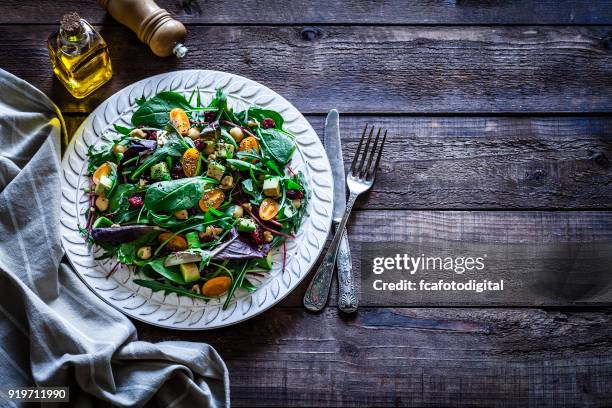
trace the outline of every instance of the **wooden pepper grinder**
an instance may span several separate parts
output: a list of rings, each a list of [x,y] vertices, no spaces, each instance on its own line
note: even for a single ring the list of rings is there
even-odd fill
[[[161,57],[166,57],[174,54],[180,59],[186,54],[187,49],[183,44],[187,34],[185,26],[180,22],[172,18],[168,12],[160,7],[152,0],[98,0],[96,1],[118,21],[129,28],[136,33],[139,39],[150,47],[154,54]]]

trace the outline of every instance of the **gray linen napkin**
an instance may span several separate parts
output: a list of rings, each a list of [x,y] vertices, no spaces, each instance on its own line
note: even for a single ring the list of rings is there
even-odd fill
[[[155,344],[139,341],[134,327],[128,318],[102,301],[81,282],[64,258],[59,235],[60,201],[60,139],[62,132],[62,120],[59,111],[44,94],[24,81],[0,69],[0,406],[17,406],[7,398],[6,389],[22,386],[69,386],[72,406],[96,406],[108,403],[119,406],[142,406],[149,403],[165,407],[214,407],[229,406],[229,376],[224,362],[211,346],[200,343],[168,341]]]

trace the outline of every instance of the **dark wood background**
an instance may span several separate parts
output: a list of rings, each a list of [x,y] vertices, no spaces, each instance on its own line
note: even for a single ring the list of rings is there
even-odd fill
[[[155,58],[130,31],[114,22],[91,0],[78,2],[63,0],[0,1],[0,66],[40,87],[62,108],[71,132],[102,101],[127,84],[169,70],[197,68],[228,71],[252,78],[278,91],[302,111],[321,136],[325,114],[331,107],[341,110],[345,155],[351,157],[363,122],[385,125],[392,134],[374,191],[359,201],[349,228],[355,259],[364,243],[393,237],[528,243],[612,241],[612,1],[499,1],[254,1],[158,1],[189,26],[188,53],[183,61]],[[231,373],[233,406],[415,405],[498,406],[603,406],[612,404],[612,314],[609,308],[563,304],[545,308],[513,307],[362,307],[355,316],[344,316],[336,310],[336,295],[323,313],[315,316],[300,307],[305,283],[278,306],[247,322],[221,330],[183,333],[136,323],[141,340],[176,340],[209,341],[225,359]],[[108,42],[115,73],[111,83],[83,101],[73,100],[52,75],[44,42],[64,12],[75,9],[98,27]]]

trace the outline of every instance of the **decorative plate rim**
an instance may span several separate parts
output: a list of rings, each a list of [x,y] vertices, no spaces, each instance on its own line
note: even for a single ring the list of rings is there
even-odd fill
[[[101,299],[131,318],[160,327],[182,330],[204,330],[224,327],[239,323],[264,312],[284,299],[309,273],[321,253],[331,227],[333,199],[333,183],[330,164],[321,142],[313,128],[299,111],[283,97],[265,86],[242,76],[213,70],[180,70],[156,75],[136,82],[118,91],[99,105],[78,128],[65,151],[62,161],[62,183],[60,228],[63,247],[70,263],[81,280]],[[163,295],[132,283],[133,272],[123,266],[109,279],[105,278],[109,261],[94,260],[95,250],[90,250],[78,230],[79,220],[85,219],[81,207],[87,207],[86,196],[82,190],[87,161],[85,154],[89,145],[97,143],[113,124],[127,124],[138,97],[148,97],[165,90],[187,92],[195,89],[204,94],[213,94],[216,88],[221,88],[227,92],[232,105],[254,104],[279,111],[285,119],[284,127],[295,133],[297,148],[291,164],[304,173],[311,188],[307,214],[295,238],[287,243],[287,266],[282,274],[278,262],[268,276],[258,282],[258,290],[251,293],[242,292],[224,312],[219,301],[204,302],[171,294]],[[274,254],[278,260],[281,254]]]

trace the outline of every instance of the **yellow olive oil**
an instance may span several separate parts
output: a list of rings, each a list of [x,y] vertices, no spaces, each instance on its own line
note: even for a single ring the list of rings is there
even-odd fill
[[[112,69],[107,44],[98,32],[86,21],[76,13],[68,13],[62,17],[60,29],[49,37],[47,45],[54,73],[75,98],[83,98],[95,91],[112,77]]]

